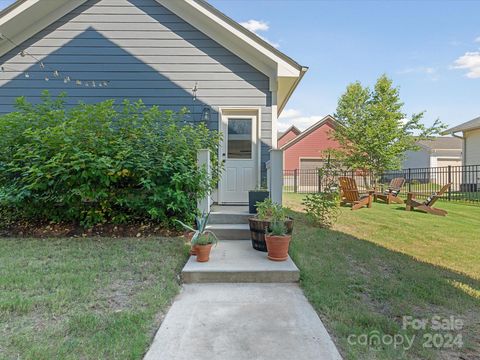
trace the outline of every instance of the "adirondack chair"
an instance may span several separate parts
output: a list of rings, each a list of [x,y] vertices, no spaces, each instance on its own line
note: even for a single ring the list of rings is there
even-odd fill
[[[341,205],[349,204],[352,206],[352,210],[362,209],[365,205],[366,206],[371,209],[373,198],[373,191],[371,191],[367,194],[361,194],[358,189],[356,182],[353,178],[345,177],[339,177],[339,184],[341,192]]]
[[[406,209],[407,211],[411,211],[415,208],[433,215],[445,216],[447,215],[447,211],[438,208],[434,208],[433,206],[437,200],[445,194],[453,183],[449,183],[443,186],[439,192],[434,192],[430,194],[425,201],[421,202],[416,200],[415,195],[425,195],[425,194],[409,192],[407,196]]]
[[[377,201],[379,199],[389,204],[393,202],[400,204],[402,204],[405,202],[400,198],[398,196],[405,182],[405,178],[394,178],[390,183],[388,189],[383,192],[374,192],[374,201]]]

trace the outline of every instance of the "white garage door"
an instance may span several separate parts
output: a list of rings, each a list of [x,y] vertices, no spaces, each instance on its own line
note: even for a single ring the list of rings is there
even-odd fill
[[[305,170],[314,170],[320,168],[322,168],[324,164],[324,161],[321,159],[300,159],[300,169]]]
[[[441,167],[440,169],[436,168],[431,179],[440,185],[443,185],[450,181],[452,182],[451,190],[458,191],[462,182],[463,182],[460,168],[455,168],[462,165],[462,161],[458,159],[452,158],[437,158],[437,167]],[[449,176],[447,168],[448,166],[452,166],[452,171]]]
[[[437,167],[459,166],[462,166],[462,161],[458,159],[444,158],[438,158],[437,161]]]

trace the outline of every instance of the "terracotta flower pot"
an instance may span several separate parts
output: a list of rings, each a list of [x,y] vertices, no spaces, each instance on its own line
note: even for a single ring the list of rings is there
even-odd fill
[[[190,255],[193,256],[197,256],[197,245],[191,245],[190,251]]]
[[[291,239],[291,235],[279,236],[274,236],[266,235],[265,239],[267,246],[268,254],[268,258],[273,261],[286,261],[288,258],[288,254],[289,246]]]
[[[248,219],[250,228],[251,238],[253,248],[258,251],[267,252],[267,248],[265,240],[265,237],[267,230],[272,221],[268,220],[263,221],[256,218],[257,217],[253,217]],[[287,229],[287,234],[292,234],[294,222],[292,218],[286,218],[285,225]]]
[[[195,245],[197,254],[197,261],[200,262],[208,262],[209,260],[210,253],[212,246],[212,244],[207,244],[209,245]]]

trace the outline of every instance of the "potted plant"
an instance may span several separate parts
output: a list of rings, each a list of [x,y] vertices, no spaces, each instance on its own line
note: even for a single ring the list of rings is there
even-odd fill
[[[215,234],[211,231],[206,229],[210,213],[206,214],[204,212],[201,216],[197,216],[195,219],[197,229],[196,230],[180,221],[176,220],[179,223],[186,229],[190,232],[189,237],[191,233],[191,246],[190,255],[197,255],[197,262],[208,262],[212,245],[217,243],[218,239]]]
[[[249,218],[249,224],[251,236],[252,246],[255,250],[267,252],[267,246],[265,240],[266,233],[271,224],[273,215],[280,212],[286,214],[282,206],[278,204],[274,204],[270,198],[258,203],[257,204],[257,216]],[[284,224],[287,230],[287,234],[291,234],[293,230],[293,219],[284,216]]]
[[[278,217],[273,220],[265,237],[266,242],[268,251],[268,259],[275,261],[286,261],[288,258],[289,245],[291,240],[291,234],[287,234],[287,229],[285,225],[285,217]]]
[[[196,256],[197,262],[208,262],[212,246],[217,243],[217,239],[215,235],[211,232],[207,232],[200,235],[195,241],[195,246],[197,255]]]
[[[258,189],[249,191],[249,213],[252,214],[256,214],[257,212],[257,203],[262,202],[267,199],[269,198],[270,194],[268,190],[264,188],[260,188]]]

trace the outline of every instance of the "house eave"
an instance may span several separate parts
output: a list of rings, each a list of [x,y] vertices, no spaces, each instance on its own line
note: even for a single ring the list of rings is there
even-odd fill
[[[461,132],[465,133],[466,132],[480,129],[480,117],[478,117],[474,119],[448,129],[441,133],[443,135],[453,134],[456,133]]]
[[[451,135],[457,137],[459,136],[455,134],[461,133],[465,134],[467,132],[478,130],[480,129],[480,126],[464,127],[459,126],[447,130],[441,133],[441,135]]]
[[[31,0],[19,0],[0,13],[0,32],[8,38],[0,41],[0,56],[4,55],[16,47],[16,44],[21,44],[59,19],[87,1],[88,0],[57,0],[53,1]]]
[[[214,7],[205,0],[189,0],[196,2],[200,4],[209,11],[225,21],[237,29],[245,35],[283,60],[298,70],[301,71],[303,67],[290,57],[284,53],[280,51],[269,43],[254,33],[247,29],[237,22],[225,14]]]
[[[2,10],[0,12],[0,19],[2,18],[17,8],[21,5],[28,1],[29,0],[17,0]]]
[[[293,85],[289,88],[287,92],[287,96],[279,100],[278,112],[278,116],[280,116],[287,104],[293,94],[302,80],[306,73],[309,69],[308,67],[302,67],[299,77],[297,77]]]

